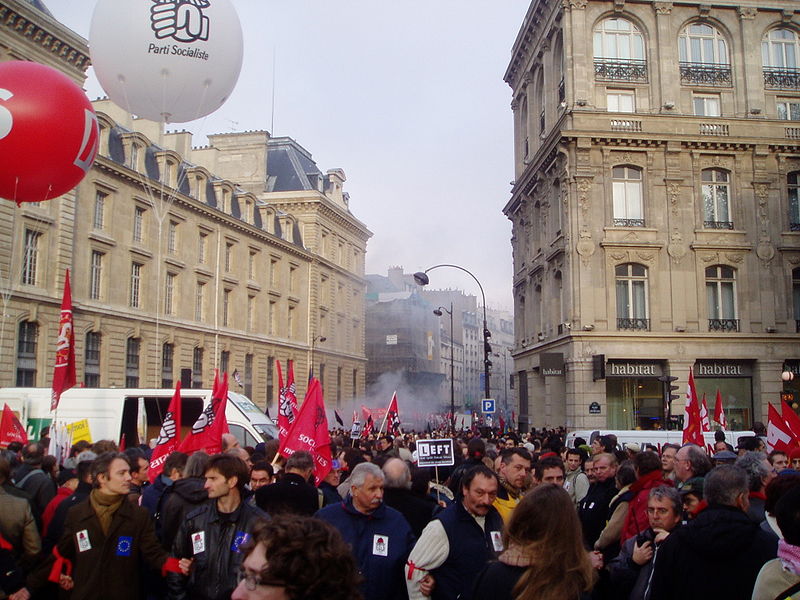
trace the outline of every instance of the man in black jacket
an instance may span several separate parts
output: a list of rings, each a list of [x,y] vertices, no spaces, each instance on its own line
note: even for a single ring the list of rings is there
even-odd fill
[[[77,473],[79,482],[74,493],[66,498],[58,505],[50,522],[42,542],[42,548],[45,555],[49,554],[54,546],[58,543],[62,536],[67,515],[70,508],[88,498],[92,488],[92,475],[91,471],[93,460],[82,460],[77,465]]]
[[[420,536],[424,528],[433,516],[433,510],[437,505],[418,496],[411,490],[412,477],[409,467],[401,458],[390,458],[384,464],[382,468],[385,477],[383,502],[399,512],[407,519],[416,538]]]
[[[777,541],[747,517],[749,487],[747,475],[743,469],[732,465],[722,465],[713,469],[705,478],[704,493],[708,506],[686,525],[673,532],[659,549],[658,559],[655,564],[651,589],[651,600],[724,598],[728,600],[750,600],[758,572],[764,564],[777,555]]]
[[[36,443],[28,443],[22,450],[23,464],[14,472],[14,483],[19,488],[31,495],[34,516],[41,530],[41,517],[48,503],[55,497],[57,488],[54,480],[41,469],[45,451],[43,445]]]
[[[314,486],[308,483],[309,478],[313,474],[315,466],[314,460],[311,454],[305,451],[296,451],[287,460],[283,474],[278,482],[264,486],[258,489],[255,494],[256,505],[269,515],[286,514],[295,514],[307,516],[313,516],[321,507],[319,494]]]
[[[616,494],[615,478],[618,464],[613,454],[601,453],[594,457],[595,482],[591,484],[588,492],[579,505],[579,517],[583,526],[584,541],[588,548],[593,548],[607,521],[610,502]]]
[[[237,576],[244,557],[241,547],[249,538],[255,520],[267,517],[261,510],[242,501],[245,486],[248,481],[248,471],[244,462],[235,456],[223,454],[211,457],[205,473],[209,502],[188,513],[178,532],[173,547],[173,554],[179,558],[193,559],[192,569],[188,577],[174,573],[168,575],[168,599],[173,600],[228,600],[237,584]]]

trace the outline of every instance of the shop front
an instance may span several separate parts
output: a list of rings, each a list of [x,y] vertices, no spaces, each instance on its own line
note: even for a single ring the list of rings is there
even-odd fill
[[[800,414],[800,360],[785,360],[782,375],[783,386],[781,392],[781,399],[787,403],[796,413]]]
[[[729,430],[752,430],[754,418],[753,389],[752,379],[753,375],[753,363],[749,361],[697,360],[693,369],[697,396],[700,401],[705,396],[709,411],[713,416],[713,409],[717,394],[721,396]]]
[[[609,429],[630,430],[643,430],[666,429],[663,399],[663,384],[657,379],[665,374],[665,366],[663,361],[631,360],[609,360],[606,369],[606,396],[608,416],[607,423]]]

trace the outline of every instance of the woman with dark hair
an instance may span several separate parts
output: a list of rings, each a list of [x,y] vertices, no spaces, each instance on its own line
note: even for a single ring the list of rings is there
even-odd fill
[[[254,527],[251,539],[243,549],[247,554],[242,566],[238,585],[232,595],[232,600],[361,600],[361,595],[358,588],[360,577],[350,549],[336,529],[327,523],[315,518],[283,513],[268,521],[259,521]]]
[[[470,597],[475,600],[578,600],[593,587],[595,574],[583,544],[580,522],[568,493],[559,486],[545,484],[536,487],[524,497],[514,510],[504,536],[505,550],[496,562],[490,562],[478,576]]]

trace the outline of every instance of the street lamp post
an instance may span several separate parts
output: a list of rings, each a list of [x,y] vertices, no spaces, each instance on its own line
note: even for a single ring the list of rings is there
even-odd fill
[[[454,387],[454,352],[453,323],[453,303],[451,302],[449,310],[441,306],[437,309],[433,311],[434,315],[441,317],[443,311],[448,313],[450,318],[450,394],[451,436],[455,438],[455,415],[454,410],[455,406]]]
[[[503,358],[503,372],[504,378],[503,382],[504,400],[504,409],[507,415],[508,413],[508,379],[506,363],[508,349],[504,347],[502,355],[498,353],[494,353],[494,356]]]
[[[313,366],[314,354],[315,342],[325,342],[327,337],[320,335],[312,337],[310,346],[309,363],[309,380],[313,373]]]
[[[452,264],[439,264],[431,267],[422,272],[418,272],[414,273],[413,277],[416,283],[421,286],[429,285],[430,281],[427,273],[435,269],[442,267],[448,267],[458,269],[470,275],[476,282],[481,292],[483,305],[483,336],[484,346],[483,350],[484,358],[484,398],[490,398],[490,372],[491,362],[488,356],[492,351],[489,341],[491,334],[487,326],[485,293],[481,284],[474,274],[468,270],[460,266]]]

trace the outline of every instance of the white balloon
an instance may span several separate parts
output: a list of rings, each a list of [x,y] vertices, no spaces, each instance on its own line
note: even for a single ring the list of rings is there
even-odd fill
[[[99,0],[93,15],[89,38],[91,59],[99,82],[112,101],[135,115],[160,122],[186,122],[202,117],[218,109],[228,98],[238,79],[242,64],[243,48],[241,24],[230,0]]]

